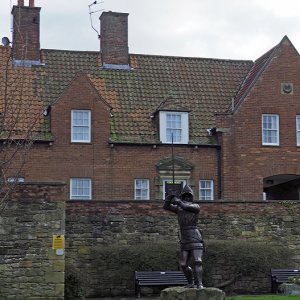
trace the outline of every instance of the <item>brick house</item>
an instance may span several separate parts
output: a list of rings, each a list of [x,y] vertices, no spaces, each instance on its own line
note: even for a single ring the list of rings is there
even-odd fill
[[[33,0],[26,6],[22,0],[18,0],[18,4],[12,10],[14,28],[12,46],[7,42],[0,46],[1,106],[2,115],[11,115],[6,120],[17,120],[8,138],[3,129],[1,135],[3,141],[14,139],[23,140],[25,127],[35,141],[27,154],[26,163],[20,172],[16,175],[16,165],[7,170],[7,180],[16,180],[28,182],[64,182],[69,186],[66,198],[76,200],[161,200],[174,180],[177,187],[188,184],[193,188],[197,200],[216,200],[250,201],[280,199],[299,199],[300,173],[300,90],[300,64],[298,52],[286,36],[273,48],[255,61],[197,58],[131,54],[128,48],[128,13],[103,12],[100,18],[101,28],[99,51],[75,51],[40,49],[40,8],[35,6]],[[9,110],[18,106],[18,114]],[[21,158],[15,157],[15,164],[20,163]],[[5,121],[6,132],[11,122]]]

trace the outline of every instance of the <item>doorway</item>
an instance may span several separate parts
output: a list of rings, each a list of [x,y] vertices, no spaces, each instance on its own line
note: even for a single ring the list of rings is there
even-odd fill
[[[263,179],[263,186],[264,196],[265,200],[300,200],[299,192],[300,194],[300,175],[290,174],[281,174],[267,177]]]

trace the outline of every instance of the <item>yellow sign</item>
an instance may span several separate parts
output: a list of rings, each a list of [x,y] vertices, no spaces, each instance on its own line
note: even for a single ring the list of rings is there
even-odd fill
[[[52,248],[55,249],[64,249],[64,235],[53,235],[53,239]]]

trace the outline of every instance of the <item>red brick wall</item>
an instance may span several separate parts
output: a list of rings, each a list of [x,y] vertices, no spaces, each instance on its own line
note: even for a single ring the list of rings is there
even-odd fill
[[[226,123],[230,122],[230,126],[223,125],[230,131],[222,133],[223,141],[223,163],[224,199],[230,199],[234,200],[241,199],[247,200],[256,199],[262,199],[263,187],[263,178],[270,176],[282,174],[300,174],[300,150],[296,145],[296,115],[300,113],[299,97],[300,75],[300,63],[299,56],[292,45],[287,42],[285,42],[277,56],[272,59],[269,66],[263,73],[249,94],[235,112],[232,116],[228,116]],[[263,113],[274,114],[278,114],[280,119],[280,146],[262,146],[262,138],[261,129],[262,123],[261,119]],[[294,94],[281,94],[281,83],[286,82],[294,84]],[[220,126],[222,127],[222,120],[219,118],[221,122]]]
[[[54,142],[50,144],[35,144],[29,153],[29,158],[22,174],[27,182],[40,180],[49,182],[56,181],[66,182],[67,186],[64,196],[67,200],[69,196],[69,180],[73,177],[86,177],[92,179],[92,198],[99,200],[107,199],[114,200],[134,200],[134,180],[138,178],[148,178],[150,183],[150,199],[162,198],[159,192],[162,182],[159,182],[159,173],[156,167],[160,161],[167,158],[171,158],[171,147],[167,145],[154,147],[150,145],[116,145],[112,147],[109,143],[111,118],[109,113],[110,109],[102,100],[91,85],[88,78],[82,74],[75,78],[56,104],[52,107],[51,116],[52,131],[54,138]],[[199,179],[212,179],[215,183],[215,199],[217,195],[218,188],[217,167],[217,150],[213,148],[198,148],[182,146],[175,146],[174,155],[183,159],[190,163],[193,167],[189,184],[191,184],[198,200]],[[71,143],[71,109],[86,109],[92,111],[92,143]]]
[[[47,145],[36,145],[30,154],[31,158],[28,161],[24,175],[26,181],[34,181],[38,178],[44,181],[60,181],[65,182],[69,187],[69,180],[73,177],[87,177],[92,179],[93,200],[130,200],[134,199],[134,180],[138,178],[145,178],[149,179],[150,185],[150,199],[155,199],[159,197],[159,192],[162,184],[159,180],[159,174],[156,166],[163,158],[170,158],[170,147],[159,146],[155,149],[151,146],[141,146],[131,145],[124,146],[115,145],[112,149],[108,143],[108,136],[101,141],[90,144],[79,145],[70,143],[69,124],[65,124],[69,127],[61,129],[60,136],[51,146]],[[191,172],[191,178],[190,183],[195,193],[196,200],[199,196],[198,194],[199,182],[200,179],[210,179],[214,180],[215,199],[217,199],[218,184],[217,167],[217,150],[201,148],[197,149],[184,147],[174,149],[176,156],[180,156],[194,166]],[[67,187],[65,197],[69,198],[69,190]],[[103,127],[94,129],[100,131]],[[65,118],[70,118],[69,113]],[[100,139],[100,137],[95,137],[95,140]],[[65,130],[65,137],[62,136]]]
[[[171,147],[166,145],[159,145],[155,148],[151,145],[109,145],[111,119],[110,114],[110,108],[95,91],[87,76],[82,74],[76,77],[53,107],[51,113],[51,128],[54,138],[54,143],[35,144],[30,151],[26,166],[22,173],[26,182],[35,181],[44,181],[49,182],[56,181],[65,182],[67,186],[64,197],[69,199],[69,182],[70,178],[84,177],[92,179],[92,199],[101,200],[134,200],[134,180],[138,178],[148,178],[150,183],[150,199],[163,198],[159,192],[162,184],[159,180],[159,172],[156,167],[162,159],[171,158]],[[194,191],[198,200],[199,179],[213,179],[215,184],[214,190],[216,199],[218,189],[217,152],[215,148],[198,147],[176,146],[174,150],[175,157],[179,157],[191,164],[193,168],[191,171],[189,183]],[[92,143],[71,143],[71,109],[81,109],[92,110]]]
[[[217,149],[212,147],[195,147],[183,145],[175,147],[174,154],[193,166],[188,182],[194,190],[196,199],[200,198],[198,192],[200,179],[210,179],[214,181],[214,199],[218,199],[220,189],[222,189],[222,200],[237,201],[241,199],[246,201],[261,200],[263,191],[263,179],[270,176],[284,174],[300,174],[300,149],[296,147],[295,116],[300,113],[299,99],[300,74],[299,57],[294,48],[288,43],[284,43],[280,52],[272,60],[270,64],[244,101],[232,115],[217,115],[217,126],[220,139],[222,155],[221,160],[222,169],[221,178],[218,174],[218,158]],[[40,180],[45,181],[64,181],[69,187],[69,180],[73,177],[86,177],[92,179],[92,198],[98,200],[132,200],[134,196],[134,179],[141,178],[149,178],[150,186],[150,199],[162,199],[161,180],[157,166],[161,160],[171,158],[171,148],[167,145],[159,145],[155,148],[151,145],[109,145],[111,123],[114,121],[110,116],[110,108],[92,86],[87,75],[79,74],[70,84],[61,97],[53,106],[51,114],[51,129],[55,139],[52,144],[35,144],[29,155],[28,162],[22,174],[27,182]],[[92,142],[85,144],[71,143],[71,109],[87,109],[92,111]],[[262,113],[274,113],[280,115],[280,145],[275,147],[261,145],[261,117]],[[290,82],[294,84],[294,94],[281,94],[281,82]],[[69,198],[69,189],[67,188],[64,197]],[[221,179],[222,186],[218,185]]]

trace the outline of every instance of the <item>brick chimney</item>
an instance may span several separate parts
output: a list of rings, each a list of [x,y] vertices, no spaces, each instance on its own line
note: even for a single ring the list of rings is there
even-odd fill
[[[29,6],[24,6],[24,0],[18,0],[18,5],[13,7],[12,11],[13,19],[13,42],[12,40],[13,57],[15,60],[30,61],[40,61],[40,12],[41,8],[34,5],[34,0],[29,0]]]
[[[109,11],[111,12],[103,12],[100,17],[101,30],[100,35],[100,44],[102,60],[103,67],[119,68],[117,67],[129,67],[129,60],[128,37],[128,13],[118,13]]]

